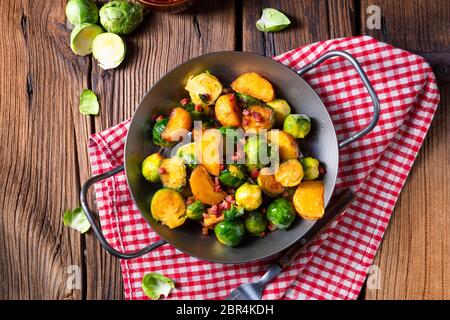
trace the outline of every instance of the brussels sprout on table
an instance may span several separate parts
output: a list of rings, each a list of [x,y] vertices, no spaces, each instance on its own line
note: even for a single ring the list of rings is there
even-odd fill
[[[256,211],[249,213],[249,214],[244,221],[244,224],[249,234],[253,236],[262,236],[266,229],[267,229],[267,225],[268,225],[266,217],[261,213],[257,211]]]
[[[161,120],[157,121],[153,127],[152,132],[152,139],[154,144],[164,147],[167,147],[171,145],[171,143],[167,141],[164,140],[161,135],[165,128],[169,120],[169,118],[164,118]]]
[[[309,134],[311,127],[311,121],[309,117],[305,115],[297,114],[289,114],[284,121],[283,130],[291,135],[295,138],[304,138]]]
[[[143,162],[142,165],[142,174],[147,181],[154,183],[155,183],[161,180],[160,179],[158,172],[160,165],[164,158],[163,157],[160,153],[154,153],[146,158]]]
[[[246,180],[246,176],[244,172],[239,166],[235,165],[228,165],[227,168],[220,173],[219,178],[222,184],[234,188],[236,188],[243,184]]]
[[[224,211],[224,216],[225,220],[233,220],[243,216],[245,212],[244,208],[238,206],[232,205],[231,208],[228,209]]]
[[[289,26],[291,22],[286,15],[279,11],[275,9],[271,8],[265,8],[260,19],[256,23],[257,29],[263,32],[275,32],[280,31]]]
[[[282,127],[285,119],[290,113],[291,109],[289,105],[286,100],[282,99],[276,99],[272,101],[267,103],[267,105],[271,107],[274,111],[275,115],[275,121],[277,125],[278,126]]]
[[[320,164],[318,160],[312,157],[305,157],[300,159],[300,161],[302,165],[304,173],[303,180],[314,180],[318,178],[320,174],[319,170],[319,166]]]
[[[262,193],[261,188],[257,185],[247,182],[242,185],[236,190],[235,195],[236,204],[242,207],[248,211],[256,210],[262,203]]]
[[[78,55],[83,56],[87,55],[92,53],[92,45],[95,38],[100,34],[105,31],[99,26],[95,24],[89,23],[81,23],[83,24],[76,25],[74,29],[72,30],[70,38],[70,45],[73,52]]]
[[[99,66],[104,70],[112,69],[117,67],[121,64],[125,57],[126,49],[126,45],[123,39],[118,35],[114,33],[104,32],[95,37],[92,43],[92,53],[94,57],[98,62]]]
[[[81,92],[80,98],[79,109],[80,113],[87,115],[97,115],[99,112],[100,108],[97,97],[93,91],[88,89],[86,89]]]
[[[196,75],[189,78],[185,87],[188,92],[193,103],[197,105],[209,105],[213,104],[216,100],[222,93],[222,85],[218,79],[213,75],[209,73],[203,73]]]
[[[121,35],[129,34],[142,22],[143,18],[143,7],[139,4],[126,1],[111,1],[102,6],[99,13],[100,17],[100,22],[105,29],[109,32]]]
[[[77,25],[85,23],[90,23],[94,24],[98,21],[99,11],[97,6],[94,1],[90,0],[70,0],[67,4],[65,10],[66,16],[69,22],[73,25]]]
[[[183,161],[188,167],[192,169],[193,168],[198,164],[198,161],[195,156],[195,143],[190,143],[182,146],[177,149],[176,155],[183,160]]]
[[[271,152],[270,147],[265,137],[259,135],[255,135],[249,137],[246,141],[244,146],[245,160],[245,165],[248,171],[252,171],[254,169],[261,169],[270,162],[269,160]],[[264,162],[263,160],[268,160]],[[264,156],[266,159],[263,159]]]
[[[269,204],[267,211],[267,218],[272,225],[279,229],[285,230],[291,225],[295,218],[295,211],[293,205],[287,200],[283,198],[278,198]]]
[[[197,200],[191,204],[187,206],[186,213],[186,214],[189,219],[196,220],[200,220],[203,216],[204,211],[205,213],[205,207],[202,203],[201,201]]]
[[[241,220],[235,219],[237,220],[226,220],[219,223],[214,227],[215,234],[218,240],[223,244],[229,246],[236,246],[243,240],[245,233],[245,229],[244,225]]]

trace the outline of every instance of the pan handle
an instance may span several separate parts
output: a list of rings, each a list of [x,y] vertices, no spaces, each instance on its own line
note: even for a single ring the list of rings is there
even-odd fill
[[[351,136],[339,142],[339,147],[340,149],[357,140],[361,138],[374,129],[377,123],[380,115],[380,105],[378,97],[367,76],[363,69],[357,60],[350,54],[344,51],[337,50],[333,50],[327,52],[321,56],[316,60],[300,69],[297,73],[301,76],[319,65],[326,60],[336,57],[342,57],[349,61],[355,69],[360,77],[368,92],[372,100],[373,106],[373,115],[372,119],[366,128]]]
[[[102,174],[94,176],[88,179],[84,184],[81,189],[80,195],[80,199],[81,205],[85,213],[87,218],[91,225],[93,231],[103,248],[109,253],[115,257],[122,259],[133,259],[141,256],[167,243],[165,240],[160,240],[139,250],[133,252],[125,253],[118,251],[110,246],[104,236],[100,228],[95,220],[94,216],[90,209],[88,205],[87,198],[87,193],[89,189],[93,184],[110,177],[124,170],[124,166],[122,165]]]

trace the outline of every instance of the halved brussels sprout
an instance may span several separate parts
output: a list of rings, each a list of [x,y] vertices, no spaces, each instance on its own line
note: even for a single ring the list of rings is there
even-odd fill
[[[230,93],[225,95],[220,96],[217,100],[214,108],[216,117],[219,122],[220,122],[222,126],[227,127],[237,127],[241,126],[241,113],[239,105],[238,105],[236,97],[234,93]]]
[[[195,220],[199,220],[203,217],[203,213],[205,213],[205,207],[202,203],[201,201],[197,200],[191,204],[187,206],[186,213],[186,214],[189,219]]]
[[[311,127],[311,122],[310,118],[306,115],[296,114],[291,114],[286,117],[285,122],[284,120],[283,130],[291,135],[295,138],[303,138],[307,136],[310,131]]]
[[[129,34],[142,22],[143,18],[143,8],[140,4],[126,1],[110,1],[102,6],[99,13],[100,17],[100,22],[105,29],[109,32],[121,35]]]
[[[262,236],[266,229],[268,224],[267,221],[266,217],[261,213],[257,211],[256,211],[249,213],[249,214],[244,221],[244,224],[248,233],[253,236]]]
[[[282,127],[285,119],[290,113],[291,109],[289,105],[286,100],[282,99],[276,99],[272,101],[267,103],[274,111],[275,113],[276,125]]]
[[[121,64],[125,57],[126,49],[126,45],[123,39],[115,33],[106,32],[100,34],[96,36],[92,43],[92,53],[94,57],[98,62],[99,66],[104,70],[112,69],[117,67]]]
[[[217,239],[223,244],[229,246],[236,246],[243,240],[245,233],[245,228],[243,223],[239,220],[227,220],[217,224],[214,229]]]
[[[319,166],[320,164],[318,160],[312,157],[305,157],[300,159],[300,161],[302,165],[304,173],[303,180],[314,180],[318,178],[320,174],[319,170]]]
[[[245,132],[249,132],[256,133],[263,129],[268,130],[272,128],[275,122],[275,114],[272,108],[265,106],[256,105],[252,105],[243,112],[242,124],[242,128],[243,128]]]
[[[167,188],[177,190],[181,190],[186,184],[186,168],[183,162],[183,160],[177,157],[171,157],[173,158],[165,159],[162,161],[158,170],[162,185]]]
[[[164,140],[161,135],[165,128],[169,120],[169,118],[164,118],[161,120],[156,122],[152,130],[152,139],[154,144],[159,145],[163,147],[167,147],[171,145],[171,143],[167,141]]]
[[[236,188],[243,184],[246,180],[246,176],[244,172],[240,168],[239,166],[235,165],[228,165],[227,168],[220,173],[219,178],[222,184],[234,188]]]
[[[169,120],[164,130],[161,134],[161,136],[165,141],[169,141],[174,142],[181,140],[182,137],[188,133],[192,126],[192,121],[191,116],[189,112],[183,108],[178,107],[173,109],[170,115]]]
[[[72,51],[77,55],[84,56],[92,53],[92,44],[94,39],[100,34],[104,32],[102,28],[96,24],[88,23],[85,23],[78,25],[72,30],[70,38],[70,43]]]
[[[182,146],[177,149],[176,155],[183,160],[183,161],[188,167],[192,169],[199,163],[195,156],[195,143],[189,143]]]
[[[280,229],[285,230],[291,225],[295,218],[295,211],[293,205],[287,200],[283,198],[278,198],[269,204],[267,208],[267,218],[271,224]]]
[[[173,190],[164,188],[157,191],[154,195],[151,201],[151,213],[154,219],[161,222],[166,225],[171,229],[175,228],[181,225],[185,222],[186,216],[186,210],[185,203],[183,199],[179,193]]]
[[[225,220],[232,220],[240,217],[244,215],[245,211],[243,207],[232,205],[231,208],[228,209],[224,211],[224,216]]]
[[[143,162],[142,165],[142,173],[145,179],[150,182],[155,183],[159,181],[160,181],[160,176],[159,178],[158,170],[164,158],[163,157],[160,153],[154,153],[146,158]]]
[[[272,84],[267,80],[258,74],[253,72],[252,72],[243,74],[233,81],[231,85],[234,91],[246,94],[266,102],[272,101],[275,97],[275,93]]]
[[[262,203],[262,195],[261,188],[257,185],[247,182],[242,185],[236,190],[235,195],[236,204],[242,207],[248,211],[256,210]]]
[[[298,186],[296,191],[294,195],[293,201],[295,208],[297,212],[302,218],[312,220],[316,220],[322,218],[324,214],[324,185],[322,181],[305,181]]]
[[[66,16],[69,22],[74,26],[85,23],[91,23],[95,24],[98,20],[98,15],[99,11],[97,6],[94,1],[90,0],[70,0],[67,4],[65,10]]]
[[[275,173],[275,180],[285,187],[293,187],[299,185],[302,180],[304,174],[302,164],[296,159],[291,159],[282,163],[278,168]]]
[[[258,169],[262,168],[270,162],[269,160],[271,152],[270,147],[265,137],[261,135],[255,135],[249,137],[246,141],[244,146],[245,158],[245,164],[248,171],[252,171],[254,169]],[[266,159],[262,159],[262,156],[268,158]]]
[[[258,176],[257,181],[258,184],[261,188],[268,196],[273,197],[277,196],[281,194],[285,191],[285,189],[280,183],[276,181],[274,176],[272,172],[269,168],[262,168]]]
[[[218,79],[213,75],[209,73],[203,73],[196,75],[189,78],[185,87],[189,94],[193,103],[197,105],[212,105],[221,94],[222,92],[222,85]]]

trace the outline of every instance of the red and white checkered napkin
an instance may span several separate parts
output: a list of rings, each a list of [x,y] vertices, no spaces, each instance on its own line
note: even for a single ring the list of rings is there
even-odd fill
[[[359,61],[366,72],[380,99],[382,112],[378,125],[369,135],[342,150],[340,156],[340,168],[337,188],[359,187],[358,198],[344,214],[305,250],[303,254],[266,289],[263,299],[356,299],[389,221],[391,213],[432,120],[439,101],[439,94],[432,71],[424,59],[371,38],[366,36],[320,42],[279,55],[275,59],[297,70],[327,51],[335,49],[348,51]],[[227,265],[205,262],[189,256],[168,245],[164,245],[144,257],[121,263],[126,298],[131,299],[145,298],[141,288],[141,279],[146,272],[159,272],[175,280],[176,288],[168,298],[175,299],[222,299],[239,284],[254,280],[265,272],[270,261],[257,262],[238,265]],[[321,97],[333,120],[339,140],[362,129],[370,120],[372,113],[370,99],[354,69],[343,59],[332,59],[307,74],[305,79]],[[116,248],[126,251],[136,250],[159,239],[143,219],[131,200],[124,174],[121,173],[96,185],[95,190],[102,228],[108,241]],[[100,174],[122,164],[124,142],[129,122],[125,121],[117,126],[91,136],[89,149],[93,174]]]

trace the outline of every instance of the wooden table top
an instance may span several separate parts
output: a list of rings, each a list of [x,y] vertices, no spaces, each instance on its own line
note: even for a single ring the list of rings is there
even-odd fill
[[[103,251],[91,232],[84,235],[63,226],[62,214],[66,209],[78,206],[80,186],[90,175],[87,148],[87,135],[105,129],[131,117],[141,97],[166,72],[186,60],[208,52],[223,50],[244,50],[272,56],[293,48],[326,39],[366,34],[424,56],[434,67],[440,82],[442,101],[431,128],[397,204],[387,232],[374,263],[380,279],[379,286],[369,283],[361,293],[363,299],[411,299],[450,298],[450,174],[450,84],[450,0],[401,0],[262,0],[209,0],[187,12],[179,14],[150,13],[137,31],[127,37],[128,51],[126,61],[118,69],[106,71],[100,69],[90,56],[80,57],[73,54],[68,46],[70,30],[64,15],[65,0],[24,0],[20,1],[0,1],[0,68],[0,138],[1,143],[0,203],[0,299],[119,299],[123,297],[119,262]],[[286,30],[275,34],[263,34],[254,27],[264,7],[275,7],[289,14],[294,24]],[[84,88],[90,88],[98,94],[102,111],[99,116],[84,116],[78,112],[78,96]],[[368,6],[374,4],[380,6],[382,17],[381,30],[369,30],[366,23]],[[74,269],[81,275],[78,288],[68,287]]]

